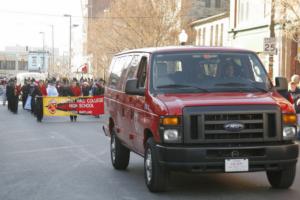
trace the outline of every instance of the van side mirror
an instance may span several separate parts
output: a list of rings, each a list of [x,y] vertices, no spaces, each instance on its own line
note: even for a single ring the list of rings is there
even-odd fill
[[[145,89],[142,89],[137,87],[138,83],[138,80],[136,79],[130,79],[126,81],[125,89],[125,93],[131,95],[135,95],[144,96],[145,94]]]
[[[286,78],[284,77],[276,77],[275,80],[275,87],[278,92],[282,91],[283,92],[287,92],[288,90],[288,83]]]

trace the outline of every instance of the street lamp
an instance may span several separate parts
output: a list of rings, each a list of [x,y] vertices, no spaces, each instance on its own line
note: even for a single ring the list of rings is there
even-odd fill
[[[72,54],[71,56],[72,52],[72,43],[71,45],[72,39],[72,28],[75,27],[73,28],[80,26],[77,24],[73,24],[72,26],[72,15],[68,14],[64,14],[64,17],[69,17],[69,65],[68,67],[71,73],[71,60]]]
[[[42,66],[44,71],[45,67],[45,32],[38,32],[43,35],[43,66]]]
[[[71,47],[72,33],[71,28],[72,30],[72,16],[69,14],[64,14],[64,17],[69,17],[69,65],[68,67],[71,73]]]
[[[180,46],[181,45],[185,45],[188,39],[188,36],[186,32],[184,31],[186,30],[182,30],[178,37],[179,37]]]

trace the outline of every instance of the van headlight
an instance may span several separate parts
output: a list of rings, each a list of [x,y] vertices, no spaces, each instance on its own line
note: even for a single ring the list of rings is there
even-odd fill
[[[164,142],[168,143],[179,142],[179,134],[178,130],[174,129],[166,129],[168,130],[164,130],[163,134]]]
[[[292,126],[286,126],[284,127],[283,128],[283,139],[286,140],[290,140],[295,138],[296,136],[297,130],[296,132],[296,127]]]

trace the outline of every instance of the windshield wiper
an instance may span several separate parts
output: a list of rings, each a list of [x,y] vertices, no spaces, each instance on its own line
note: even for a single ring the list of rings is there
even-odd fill
[[[237,86],[242,86],[241,90],[243,88],[250,87],[257,90],[264,92],[268,92],[268,90],[260,87],[258,87],[252,83],[250,84],[241,83],[233,82],[229,82],[227,83],[223,83],[215,84],[215,86],[224,86],[228,87]]]
[[[225,86],[229,87],[236,86],[247,86],[247,84],[234,82],[230,82],[226,83],[219,83],[214,85],[217,86]]]
[[[156,87],[161,89],[162,88],[192,88],[203,91],[204,92],[208,92],[208,90],[197,86],[192,85],[176,84],[167,84],[169,85],[164,85],[158,86]]]

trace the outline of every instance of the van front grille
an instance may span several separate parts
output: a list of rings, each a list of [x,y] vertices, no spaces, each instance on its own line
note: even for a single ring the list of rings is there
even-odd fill
[[[247,142],[251,141],[262,141],[272,139],[279,139],[280,123],[280,113],[276,106],[267,106],[260,110],[256,108],[260,106],[255,106],[256,109],[248,109],[242,106],[230,106],[226,107],[220,106],[220,107],[212,107],[212,111],[209,111],[207,106],[203,112],[198,106],[197,109],[190,107],[184,109],[184,139],[185,143],[206,142],[239,142],[243,141]],[[225,128],[232,124],[238,124],[242,128],[233,130],[231,129]],[[219,108],[219,110],[215,109]]]

